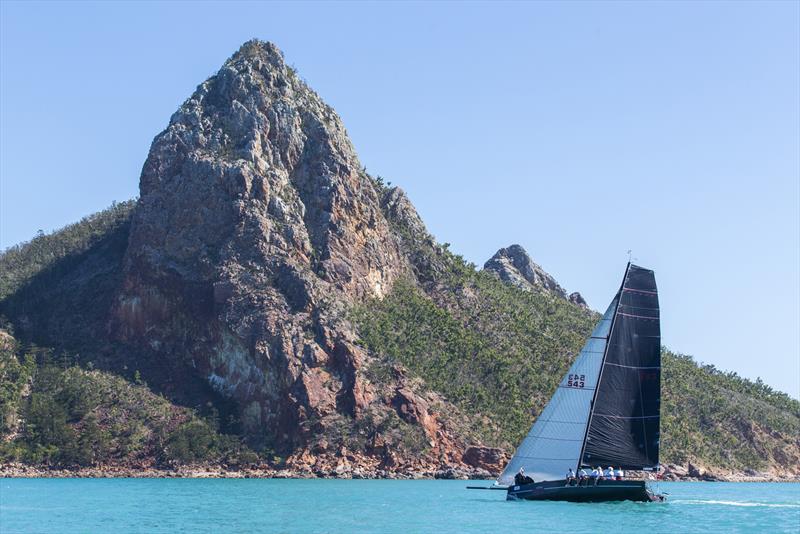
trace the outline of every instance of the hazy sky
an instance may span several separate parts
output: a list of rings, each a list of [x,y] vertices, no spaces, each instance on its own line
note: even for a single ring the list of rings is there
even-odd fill
[[[0,248],[31,238],[38,229],[50,231],[138,193],[138,176],[151,141],[184,99],[251,36],[275,42],[315,90],[340,113],[365,166],[406,190],[434,235],[479,266],[500,247],[518,242],[569,291],[579,290],[594,309],[604,309],[618,287],[630,248],[640,264],[655,269],[661,293],[663,341],[668,347],[800,396],[800,2],[775,2],[367,4],[151,3],[0,3]]]

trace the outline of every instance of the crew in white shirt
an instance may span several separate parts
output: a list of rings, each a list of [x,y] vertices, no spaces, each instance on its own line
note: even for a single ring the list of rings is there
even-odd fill
[[[615,471],[615,476],[616,480],[623,480],[624,474],[623,469],[622,471],[621,467],[618,467]]]
[[[608,479],[613,480],[615,475],[613,467],[609,466],[606,470],[604,476]]]
[[[594,485],[597,485],[598,480],[602,478],[603,477],[603,473],[601,468],[599,467],[595,467],[592,471],[590,476],[592,479],[594,483]]]

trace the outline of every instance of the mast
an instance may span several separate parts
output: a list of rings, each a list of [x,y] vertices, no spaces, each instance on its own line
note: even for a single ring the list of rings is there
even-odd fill
[[[594,412],[595,405],[602,380],[605,363],[608,354],[609,342],[613,334],[619,307],[620,297],[626,281],[631,264],[630,259],[630,250],[629,252],[629,262],[627,263],[623,280],[617,294],[611,326],[605,347],[600,368],[600,372],[590,407],[589,416],[586,426],[582,445],[575,472],[576,474],[583,463],[583,459],[586,447],[586,443]]]

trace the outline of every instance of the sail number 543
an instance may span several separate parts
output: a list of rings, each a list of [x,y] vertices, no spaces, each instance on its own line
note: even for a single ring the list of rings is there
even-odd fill
[[[581,388],[585,388],[585,375],[569,374],[568,377],[567,387]]]

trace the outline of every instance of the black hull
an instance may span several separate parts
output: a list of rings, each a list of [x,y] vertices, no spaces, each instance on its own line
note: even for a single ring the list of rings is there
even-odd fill
[[[644,502],[660,502],[665,500],[664,496],[653,492],[648,488],[646,482],[641,480],[600,480],[596,485],[590,482],[586,485],[573,485],[567,486],[564,481],[547,481],[518,486],[509,486],[507,493],[507,500],[541,500],[583,502],[635,501]]]

